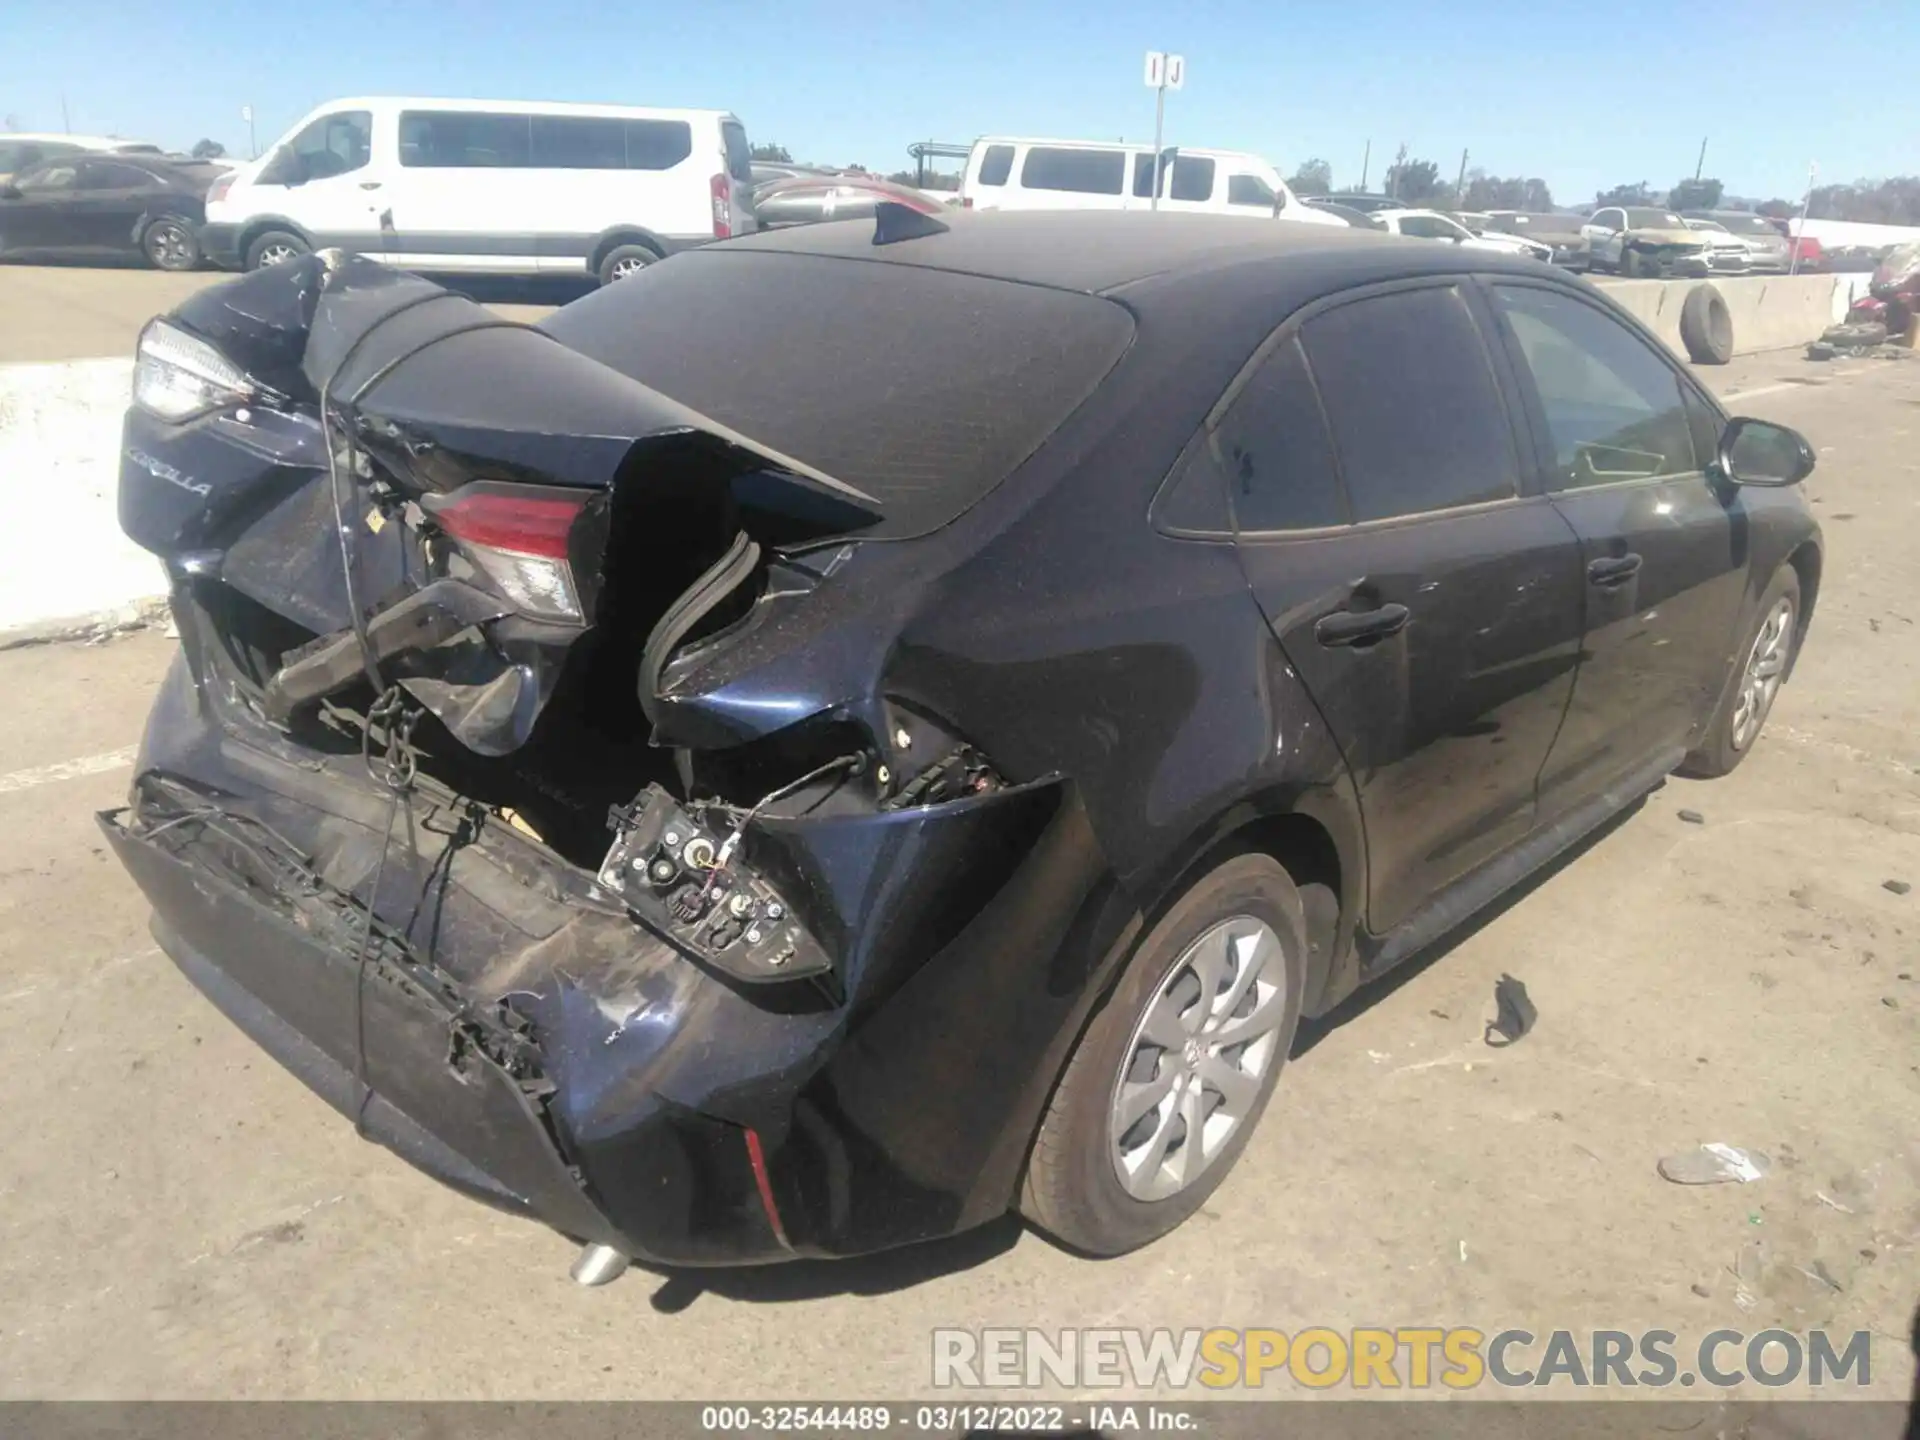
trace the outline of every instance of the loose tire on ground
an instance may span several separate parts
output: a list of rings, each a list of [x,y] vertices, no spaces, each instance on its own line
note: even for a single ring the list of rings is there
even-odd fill
[[[1058,1084],[1030,1153],[1019,1209],[1030,1221],[1068,1247],[1087,1255],[1114,1255],[1139,1247],[1169,1232],[1202,1206],[1233,1167],[1271,1097],[1298,1027],[1309,950],[1301,893],[1282,866],[1264,854],[1244,854],[1225,861],[1192,884],[1134,948],[1116,985],[1087,1026]],[[1206,1162],[1169,1195],[1142,1199],[1138,1193],[1164,1172],[1157,1164],[1123,1183],[1121,1148],[1152,1155],[1154,1142],[1115,1119],[1123,1086],[1153,1088],[1187,1065],[1194,1075],[1218,1077],[1221,1063],[1263,1065],[1257,1080],[1236,1081],[1238,1119],[1212,1145],[1190,1153]],[[1225,980],[1208,1000],[1202,970],[1189,956],[1214,935],[1257,932],[1262,926],[1275,944],[1252,938],[1226,949]],[[1177,1082],[1163,1113],[1157,1105],[1135,1124],[1190,1139]],[[1208,1081],[1198,1089],[1202,1133],[1216,1129],[1231,1113],[1227,1095]],[[1226,1040],[1256,1024],[1271,1038],[1206,1054],[1210,1033]],[[1170,1007],[1187,1007],[1177,1019],[1186,1035],[1178,1050],[1155,1041]],[[1223,1014],[1243,970],[1252,970],[1247,999]],[[1172,1170],[1184,1138],[1166,1152]]]
[[[298,235],[283,230],[269,230],[255,237],[248,246],[245,257],[245,269],[255,271],[267,265],[279,263],[311,252],[311,246]]]
[[[201,261],[201,252],[192,226],[183,220],[162,216],[149,224],[141,237],[141,248],[148,261],[158,269],[170,271],[192,271]]]
[[[598,281],[604,286],[626,278],[662,258],[657,251],[646,245],[633,243],[615,246],[602,258],[597,271]]]
[[[1692,287],[1683,303],[1679,325],[1681,337],[1690,359],[1697,364],[1725,364],[1732,358],[1734,335],[1730,313],[1723,297],[1714,285],[1703,283]]]
[[[1689,754],[1677,772],[1689,778],[1717,778],[1732,772],[1756,744],[1792,659],[1801,621],[1801,592],[1798,574],[1791,564],[1783,564],[1771,579],[1745,632],[1722,694],[1699,747]],[[1761,701],[1759,713],[1744,737],[1740,732],[1743,695],[1761,645],[1784,602],[1786,606],[1784,637],[1779,653],[1780,667]]]

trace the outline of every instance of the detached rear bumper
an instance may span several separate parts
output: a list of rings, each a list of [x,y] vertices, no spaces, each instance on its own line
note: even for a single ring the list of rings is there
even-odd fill
[[[797,820],[788,841],[821,900],[847,919],[840,951],[850,994],[840,1000],[797,981],[783,993],[726,982],[635,922],[591,877],[498,823],[428,785],[415,798],[415,842],[359,759],[298,748],[177,663],[155,704],[129,807],[100,817],[109,843],[154,907],[154,936],[192,983],[291,1072],[401,1157],[471,1196],[660,1265],[715,1265],[858,1253],[952,1233],[1005,1212],[1041,1107],[1094,989],[1067,983],[1046,962],[1104,872],[1081,813],[1055,784],[822,825],[819,841]]]

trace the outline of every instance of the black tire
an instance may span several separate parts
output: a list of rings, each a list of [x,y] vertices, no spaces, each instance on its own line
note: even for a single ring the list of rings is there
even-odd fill
[[[598,283],[603,286],[612,284],[661,259],[661,255],[651,247],[643,244],[633,243],[615,246],[602,257],[597,270]]]
[[[1742,682],[1764,627],[1783,598],[1792,606],[1788,623],[1786,667],[1779,678],[1782,685],[1789,671],[1803,621],[1799,577],[1791,564],[1783,564],[1772,578],[1745,630],[1718,702],[1700,746],[1688,755],[1676,773],[1691,778],[1718,778],[1728,774],[1739,765],[1759,738],[1779,688],[1777,684],[1767,698],[1757,724],[1741,744],[1736,734],[1736,718],[1741,707]]]
[[[1722,295],[1713,285],[1702,283],[1692,287],[1684,300],[1679,320],[1680,335],[1690,359],[1697,364],[1725,364],[1733,357],[1734,335],[1730,313]]]
[[[172,216],[161,216],[151,222],[141,235],[141,249],[149,263],[157,269],[184,272],[197,268],[202,258],[199,245],[190,222]]]
[[[1271,1098],[1299,1023],[1309,949],[1301,895],[1283,867],[1266,855],[1245,853],[1224,862],[1191,885],[1137,944],[1114,989],[1091,1019],[1061,1077],[1031,1150],[1019,1208],[1033,1224],[1073,1251],[1096,1256],[1117,1255],[1146,1244],[1173,1230],[1203,1205],[1235,1164]],[[1192,943],[1225,922],[1242,918],[1258,919],[1276,936],[1285,978],[1269,1002],[1283,1007],[1254,1100],[1199,1175],[1165,1198],[1142,1200],[1121,1185],[1109,1121],[1123,1062],[1133,1051],[1137,1028],[1160,995],[1190,982],[1194,1006],[1202,991],[1195,972],[1177,969]],[[1162,1051],[1149,1067],[1165,1066],[1172,1051]],[[1150,1067],[1148,1079],[1164,1073]]]
[[[1820,335],[1820,342],[1837,347],[1850,348],[1876,346],[1888,342],[1889,326],[1875,320],[1874,322],[1851,322],[1833,326]]]
[[[248,245],[245,256],[245,269],[255,271],[268,264],[281,263],[289,259],[310,253],[312,248],[303,238],[291,232],[280,230],[268,230],[255,237]]]

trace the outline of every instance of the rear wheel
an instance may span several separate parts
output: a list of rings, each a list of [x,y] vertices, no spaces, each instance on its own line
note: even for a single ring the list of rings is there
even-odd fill
[[[1801,597],[1798,575],[1790,564],[1779,568],[1763,595],[1755,618],[1701,746],[1689,755],[1678,773],[1695,778],[1716,778],[1730,773],[1751,749],[1763,728],[1792,659],[1799,624]]]
[[[600,285],[608,285],[631,276],[662,258],[655,250],[645,245],[635,243],[616,246],[602,258],[597,272]]]
[[[190,271],[198,266],[201,256],[199,245],[190,225],[180,220],[162,217],[150,224],[142,235],[141,248],[149,262],[157,268],[169,271]]]
[[[248,246],[245,259],[246,268],[250,271],[281,263],[311,252],[311,246],[299,236],[287,231],[271,230],[258,235]]]
[[[1083,1034],[1053,1097],[1030,1156],[1020,1209],[1036,1225],[1078,1252],[1116,1255],[1149,1242],[1178,1226],[1205,1202],[1237,1161],[1274,1089],[1298,1025],[1308,950],[1301,895],[1279,863],[1264,855],[1241,855],[1224,863],[1194,883],[1137,946],[1116,987]]]

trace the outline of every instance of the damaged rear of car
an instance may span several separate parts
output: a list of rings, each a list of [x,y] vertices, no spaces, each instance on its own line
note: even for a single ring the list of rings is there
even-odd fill
[[[326,251],[198,293],[142,335],[124,441],[121,524],[166,564],[183,648],[150,719],[128,807],[101,817],[115,851],[152,902],[160,943],[222,1011],[370,1135],[460,1189],[626,1255],[688,1265],[852,1253],[947,1233],[1005,1211],[1083,994],[1029,961],[1073,928],[1108,874],[1071,785],[1041,757],[989,754],[903,661],[902,623],[938,602],[946,572],[969,554],[965,517],[1093,394],[1133,341],[1127,309],[1093,297],[934,271],[813,261],[804,273],[717,256],[671,263],[530,328],[375,263]],[[1017,1039],[1022,1061],[955,1091],[984,1031]],[[780,335],[726,333],[759,285],[783,298]],[[945,549],[895,543],[941,533]]]

